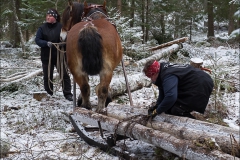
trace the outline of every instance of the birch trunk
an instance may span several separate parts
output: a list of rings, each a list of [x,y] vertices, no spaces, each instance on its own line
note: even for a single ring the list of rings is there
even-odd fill
[[[120,121],[114,118],[105,116],[85,109],[77,108],[72,116],[76,121],[80,121],[89,125],[98,126],[98,121],[100,121],[103,129],[112,132],[116,133],[120,135],[125,135],[132,138],[143,141],[144,142],[149,143],[175,154],[179,156],[187,159],[202,160],[207,160],[218,159],[225,160],[234,159],[234,157],[228,154],[223,153],[217,150],[209,151],[211,150],[200,147],[195,146],[191,141],[185,140],[181,140],[167,133],[152,129],[139,124],[135,124],[130,121]],[[239,158],[235,158],[235,160],[239,160]]]
[[[186,140],[190,140],[201,145],[200,141],[207,141],[215,146],[219,146],[222,151],[229,154],[234,153],[238,157],[240,157],[239,138],[239,134],[238,130],[227,127],[222,126],[201,121],[196,120],[184,117],[173,116],[171,115],[161,114],[152,120],[152,122],[148,122],[140,121],[140,124],[145,125],[156,130],[162,131],[170,134],[180,139]],[[136,108],[129,106],[111,106],[111,103],[107,108],[107,116],[115,118],[121,120],[129,118],[133,116],[140,115],[139,118],[141,118],[141,115],[147,115],[147,109]],[[161,120],[159,120],[159,117],[166,117]],[[236,139],[230,138],[232,134]]]
[[[153,55],[150,56],[144,59],[142,59],[134,63],[133,66],[137,67],[144,66],[148,61],[153,60],[159,60],[164,57],[166,56],[170,56],[173,53],[178,51],[180,47],[178,46],[180,45],[174,44],[173,45],[167,48],[165,48],[161,50],[157,50],[153,51]]]

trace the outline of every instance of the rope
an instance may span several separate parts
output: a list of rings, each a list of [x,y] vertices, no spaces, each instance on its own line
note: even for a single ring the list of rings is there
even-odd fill
[[[64,68],[68,74],[68,70],[65,56],[66,50],[65,52],[63,47],[59,48],[62,45],[67,43],[65,42],[61,42],[59,43],[52,43],[57,50],[57,63],[56,65],[57,71],[59,74],[59,83],[54,83],[50,78],[51,62],[51,55],[52,49],[50,48],[49,56],[48,71],[48,84],[49,88],[53,93],[53,90],[51,88],[50,83],[55,84],[58,88],[55,90],[59,90],[60,88],[61,87],[56,84],[58,84],[62,83],[63,86],[62,86],[64,89],[63,73],[65,71],[63,70]],[[64,67],[65,64],[65,68]]]

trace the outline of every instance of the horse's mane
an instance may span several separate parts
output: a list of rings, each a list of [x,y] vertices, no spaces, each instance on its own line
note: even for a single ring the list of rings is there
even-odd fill
[[[74,17],[72,23],[75,24],[81,21],[82,13],[83,13],[84,5],[82,3],[74,2],[73,1],[72,13],[72,17]],[[62,23],[65,24],[66,24],[70,16],[69,13],[70,15],[70,7],[68,6],[64,11],[62,17]]]

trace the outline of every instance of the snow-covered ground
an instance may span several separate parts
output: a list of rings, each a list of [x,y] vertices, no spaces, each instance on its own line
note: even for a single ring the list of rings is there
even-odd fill
[[[33,98],[33,93],[43,91],[43,87],[42,76],[38,76],[27,81],[23,81],[17,90],[13,92],[1,91],[1,143],[6,143],[6,146],[10,147],[10,154],[5,159],[17,160],[20,159],[102,159],[120,159],[115,157],[87,144],[78,136],[76,132],[72,132],[72,127],[67,115],[73,110],[73,104],[65,99],[59,86],[52,97],[48,96],[39,101]],[[228,116],[224,120],[230,127],[238,129],[240,120],[239,115],[239,50],[226,46],[219,46],[218,48],[201,46],[196,48],[194,45],[184,44],[184,49],[191,50],[191,57],[200,58],[204,60],[204,66],[211,67],[213,72],[212,77],[216,72],[222,80],[222,83],[229,81],[235,88],[233,92],[224,91],[221,96],[221,100],[225,105],[228,111]],[[8,76],[14,73],[23,71],[32,72],[37,69],[41,69],[41,64],[40,59],[23,59],[11,53],[8,56],[2,53],[0,61],[1,67],[10,69],[1,70],[1,75]],[[157,89],[153,87],[143,87],[142,89],[132,92],[133,104],[138,106],[149,107],[156,99]],[[154,155],[154,146],[139,141],[135,141],[127,145],[129,150],[133,150],[137,154],[143,159],[151,159]],[[115,99],[113,103],[120,103],[129,104],[128,96],[126,94]],[[130,67],[126,67],[127,74],[131,75],[140,71]],[[119,72],[121,72],[121,66],[118,66],[114,74],[115,77],[119,77]],[[97,77],[89,77],[93,87],[97,81]],[[93,92],[91,99],[92,103],[96,105],[96,97]],[[1,86],[6,85],[3,82]],[[78,96],[79,90],[76,91]]]

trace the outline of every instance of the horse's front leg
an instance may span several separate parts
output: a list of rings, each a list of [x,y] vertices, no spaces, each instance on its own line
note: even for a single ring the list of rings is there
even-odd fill
[[[101,112],[105,107],[106,106],[112,101],[111,96],[110,90],[109,89],[109,85],[111,81],[112,77],[112,72],[108,72],[108,74],[100,74],[100,82],[96,88],[96,93],[98,96],[98,105],[96,111],[97,112]]]
[[[75,76],[74,78],[77,84],[79,85],[81,93],[78,99],[78,106],[81,107],[88,109],[89,109],[93,108],[91,107],[90,98],[90,87],[88,83],[88,76],[86,75],[83,75],[79,76]]]

